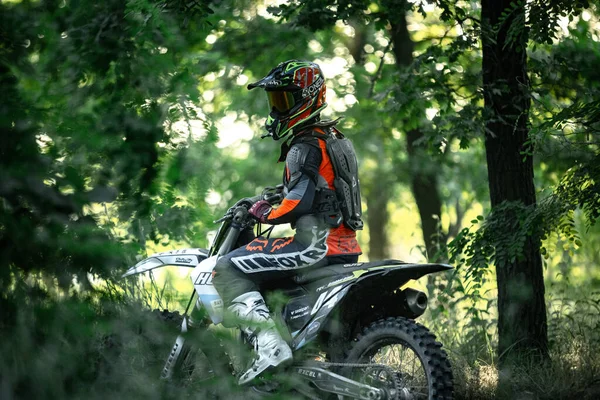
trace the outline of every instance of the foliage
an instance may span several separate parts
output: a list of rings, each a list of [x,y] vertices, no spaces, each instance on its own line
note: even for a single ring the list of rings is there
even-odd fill
[[[34,2],[2,3],[1,64],[0,78],[5,95],[0,118],[4,138],[0,150],[1,175],[0,240],[3,249],[0,277],[0,288],[6,293],[24,272],[28,275],[41,273],[56,277],[63,288],[71,287],[73,274],[79,284],[87,284],[89,273],[106,276],[123,262],[126,248],[119,246],[98,225],[97,204],[114,202],[118,207],[118,221],[138,220],[129,229],[128,252],[137,248],[130,243],[137,240],[139,227],[146,225],[156,240],[160,230],[179,221],[182,227],[202,219],[202,214],[195,207],[195,194],[207,191],[206,179],[187,178],[184,174],[200,169],[208,170],[214,135],[209,122],[204,121],[208,133],[201,148],[197,149],[190,134],[182,137],[172,125],[177,121],[198,118],[190,102],[198,102],[199,94],[194,83],[197,66],[193,60],[193,49],[201,49],[208,27],[206,19],[209,9],[199,3],[192,13],[178,14],[176,1],[157,3],[138,0],[94,3]],[[168,234],[177,237],[187,236],[187,231],[168,228]],[[181,198],[192,193],[188,204]]]
[[[574,212],[581,208],[585,213],[588,224],[594,224],[598,217],[599,197],[600,192],[596,186],[598,179],[597,162],[594,166],[591,170],[587,164],[571,170],[565,175],[553,194],[535,206],[524,206],[518,202],[506,202],[495,208],[486,217],[480,216],[471,221],[472,226],[464,228],[447,246],[451,264],[457,265],[458,271],[448,289],[450,297],[442,296],[436,315],[444,311],[444,307],[456,308],[468,298],[466,313],[471,316],[464,333],[468,337],[486,336],[492,322],[489,318],[490,303],[485,301],[487,294],[481,292],[490,278],[488,267],[513,263],[522,257],[526,239],[533,237],[543,241],[555,232],[566,241],[565,246],[572,249],[583,246],[575,223]],[[547,258],[550,253],[544,245],[540,252]]]
[[[453,334],[453,330],[440,330],[441,340],[446,346],[450,355],[456,382],[455,399],[514,399],[526,392],[539,399],[568,398],[575,396],[584,399],[595,399],[598,394],[597,377],[600,372],[599,360],[594,356],[598,353],[599,337],[594,334],[599,322],[598,315],[598,294],[593,287],[588,286],[575,288],[571,283],[565,281],[550,285],[550,295],[548,299],[550,348],[551,362],[546,364],[536,364],[522,365],[510,372],[509,386],[498,387],[499,372],[496,366],[494,350],[489,336],[481,335],[474,340]]]
[[[230,399],[242,398],[241,389],[234,383],[233,378],[221,377],[217,382],[204,376],[208,373],[199,366],[194,377],[175,385],[171,385],[157,378],[178,331],[180,320],[163,318],[166,314],[144,310],[139,303],[128,302],[111,291],[105,291],[93,297],[70,297],[60,302],[37,301],[29,307],[18,310],[18,321],[12,328],[3,330],[5,340],[0,344],[2,381],[2,393],[9,398],[43,399],[48,398],[83,398],[178,399],[183,397],[220,395]],[[224,334],[220,341],[227,344],[227,338]]]
[[[439,227],[457,271],[435,282],[428,323],[451,349],[463,398],[490,398],[500,394],[494,380],[496,335],[494,265],[520,259],[525,240],[533,236],[539,240],[545,257],[552,365],[520,371],[514,378],[514,392],[531,391],[541,398],[562,397],[566,386],[581,398],[594,398],[589,383],[598,377],[597,344],[598,237],[600,164],[598,141],[600,84],[597,9],[586,1],[513,2],[528,9],[521,27],[512,27],[511,35],[527,34],[531,106],[529,148],[536,164],[537,208],[509,202],[489,211],[483,142],[487,110],[483,107],[480,37],[501,27],[483,27],[478,2],[438,0],[434,9],[429,2],[342,0],[288,1],[266,11],[269,1],[110,0],[102,2],[21,1],[0,3],[0,130],[0,331],[6,339],[0,347],[1,392],[29,398],[128,397],[169,398],[168,389],[156,384],[156,373],[174,333],[157,328],[139,308],[153,304],[143,291],[155,283],[160,293],[171,283],[153,282],[131,294],[115,288],[113,279],[142,252],[203,245],[213,218],[234,200],[279,182],[278,143],[257,139],[267,113],[263,93],[246,91],[246,84],[264,75],[277,62],[294,58],[314,59],[336,72],[327,76],[329,113],[345,115],[340,127],[354,142],[361,160],[361,183],[369,197],[389,199],[387,210],[402,210],[411,220],[388,218],[391,255],[412,254],[399,239],[418,218],[406,194],[412,169],[437,173],[444,205]],[[406,16],[415,45],[412,64],[400,69],[394,64],[389,26]],[[428,152],[411,165],[402,142],[406,132],[417,127],[425,134],[417,144]],[[181,396],[204,390],[200,384],[171,396]],[[182,298],[168,295],[169,306]],[[507,9],[503,22],[515,10]]]

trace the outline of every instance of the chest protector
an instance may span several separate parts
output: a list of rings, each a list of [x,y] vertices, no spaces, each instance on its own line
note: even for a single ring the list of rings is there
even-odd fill
[[[317,212],[324,216],[325,222],[333,227],[337,227],[343,222],[346,226],[354,231],[363,229],[360,187],[358,176],[358,165],[355,150],[350,140],[344,137],[343,133],[332,127],[328,127],[320,133],[314,132],[300,136],[295,142],[305,142],[313,138],[325,141],[327,154],[331,162],[334,174],[333,189],[318,189],[317,198],[314,205]]]

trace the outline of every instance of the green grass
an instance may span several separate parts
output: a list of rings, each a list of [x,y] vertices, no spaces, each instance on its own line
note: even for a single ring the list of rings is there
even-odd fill
[[[489,400],[494,399],[506,400],[521,399],[562,399],[595,400],[600,398],[600,332],[597,328],[600,315],[580,311],[575,313],[551,313],[549,321],[550,360],[544,364],[527,361],[499,371],[494,349],[495,338],[485,339],[481,334],[479,339],[461,341],[459,335],[441,338],[450,357],[455,379],[455,399]]]
[[[249,399],[246,389],[237,387],[232,375],[211,376],[199,367],[189,379],[174,386],[158,380],[164,362],[178,332],[178,327],[161,322],[146,308],[147,300],[144,296],[126,296],[122,290],[110,290],[90,295],[74,295],[55,298],[35,290],[18,298],[27,300],[14,302],[1,297],[0,328],[0,399],[142,399],[147,400],[192,398],[210,398],[217,392],[228,399]],[[524,363],[500,373],[497,368],[494,336],[457,328],[441,330],[439,324],[425,318],[420,322],[430,326],[444,345],[453,366],[456,399],[572,399],[583,400],[600,398],[600,319],[597,310],[598,298],[591,291],[579,290],[579,298],[571,288],[567,296],[556,296],[549,300],[549,319],[550,361],[542,365]],[[445,326],[457,326],[448,321]],[[292,398],[282,394],[280,398]]]

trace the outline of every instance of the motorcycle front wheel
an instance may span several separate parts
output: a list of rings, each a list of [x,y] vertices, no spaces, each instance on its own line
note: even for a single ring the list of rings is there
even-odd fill
[[[388,399],[397,400],[451,400],[453,396],[453,378],[451,368],[445,352],[436,338],[428,329],[412,320],[401,317],[396,317],[376,321],[368,326],[356,337],[346,355],[344,362],[351,364],[373,364],[373,367],[344,367],[340,373],[356,380],[386,390]]]
[[[169,341],[171,344],[170,351],[163,347],[163,361],[160,375],[166,389],[165,398],[170,399],[187,397],[191,393],[209,398],[227,398],[218,395],[219,388],[229,383],[227,378],[232,375],[228,367],[227,356],[212,333],[203,328],[192,329],[182,337],[178,336],[176,341]],[[172,312],[165,310],[154,310],[153,313],[172,333],[179,332],[184,317],[176,311]]]
[[[182,336],[178,336],[166,360],[161,376],[170,391],[168,398],[185,398],[191,395],[197,398],[201,398],[221,400],[255,400],[257,396],[248,392],[247,388],[238,386],[237,379],[241,367],[248,361],[242,351],[247,352],[247,344],[242,343],[238,330],[209,329],[203,326],[188,327],[188,332]],[[161,312],[161,319],[166,322],[177,320],[180,326],[183,317],[166,312]],[[180,345],[182,350],[177,351]]]

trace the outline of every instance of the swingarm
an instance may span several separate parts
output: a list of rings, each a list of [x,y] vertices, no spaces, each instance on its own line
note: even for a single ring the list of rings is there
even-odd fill
[[[311,365],[297,365],[293,367],[294,373],[300,378],[313,384],[318,389],[322,391],[349,397],[350,398],[365,400],[385,400],[390,398],[385,390],[381,389],[355,381],[335,373],[319,366]]]

